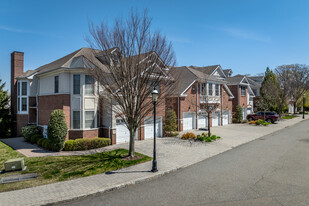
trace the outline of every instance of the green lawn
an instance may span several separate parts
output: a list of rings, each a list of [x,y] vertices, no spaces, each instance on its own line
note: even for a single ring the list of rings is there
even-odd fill
[[[298,116],[292,115],[285,115],[287,116],[282,116],[282,119],[292,119]]]
[[[46,157],[37,157],[29,158],[25,157],[25,164],[28,170],[21,172],[22,171],[0,174],[0,178],[9,175],[32,173],[37,172],[38,178],[25,181],[12,183],[2,184],[0,186],[0,192],[13,190],[31,187],[61,181],[92,175],[103,173],[138,164],[152,159],[153,158],[137,153],[135,154],[143,157],[141,159],[128,161],[121,159],[128,155],[128,151],[124,149],[117,149],[117,150],[101,153],[91,155],[77,156]],[[4,169],[3,162],[13,158],[22,157],[22,155],[0,141],[0,170]]]

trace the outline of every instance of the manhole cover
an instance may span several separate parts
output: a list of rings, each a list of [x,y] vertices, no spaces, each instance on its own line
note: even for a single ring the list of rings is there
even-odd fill
[[[2,184],[15,182],[22,181],[30,179],[35,178],[37,177],[37,173],[31,173],[27,174],[17,175],[6,176],[1,179],[1,182]]]

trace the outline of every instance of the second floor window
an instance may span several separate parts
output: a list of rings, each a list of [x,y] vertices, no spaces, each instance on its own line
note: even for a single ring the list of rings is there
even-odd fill
[[[28,95],[27,97],[28,89],[28,83],[24,81],[17,83],[17,110],[18,112],[22,112],[24,113],[28,111]]]
[[[85,75],[85,94],[94,94],[94,81],[93,77],[89,75]]]
[[[219,84],[216,84],[215,87],[215,95],[218,96],[219,96]]]
[[[241,96],[246,96],[246,87],[242,86],[241,87]]]
[[[209,83],[208,87],[209,86],[208,90],[210,90],[208,92],[210,93],[207,95],[212,96],[213,94],[213,87],[212,89],[213,85],[212,83]]]
[[[73,75],[73,94],[80,94],[80,75]]]
[[[206,83],[201,83],[201,93],[202,95],[206,95],[207,90],[206,89]]]
[[[59,93],[59,76],[55,76],[54,79],[54,93]]]

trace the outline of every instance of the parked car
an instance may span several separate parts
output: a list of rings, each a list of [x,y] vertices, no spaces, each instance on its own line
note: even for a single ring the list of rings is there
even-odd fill
[[[258,112],[255,114],[251,114],[247,115],[247,120],[249,121],[261,119],[270,123],[273,123],[277,121],[279,117],[279,115],[274,112],[265,112],[265,115],[264,112]]]

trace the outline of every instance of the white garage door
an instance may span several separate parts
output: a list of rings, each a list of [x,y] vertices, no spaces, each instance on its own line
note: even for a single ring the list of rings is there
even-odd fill
[[[214,127],[215,126],[219,126],[219,121],[220,113],[216,112],[215,112],[213,113],[212,114],[212,126]]]
[[[229,123],[229,111],[224,111],[222,115],[223,126],[224,125],[230,124]]]
[[[207,116],[205,115],[199,115],[198,118],[198,128],[207,128],[208,124]]]
[[[152,117],[145,119],[144,129],[145,135],[145,139],[153,138],[154,136],[154,124],[153,117]],[[162,117],[157,117],[156,122],[156,137],[162,137]]]
[[[123,120],[117,120],[116,123],[116,144],[118,143],[125,142],[129,142],[130,136],[129,130],[128,130],[126,126],[122,121]]]
[[[194,118],[195,114],[193,113],[183,113],[183,130],[187,130],[194,129]]]

